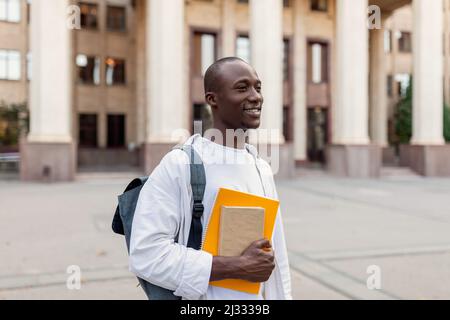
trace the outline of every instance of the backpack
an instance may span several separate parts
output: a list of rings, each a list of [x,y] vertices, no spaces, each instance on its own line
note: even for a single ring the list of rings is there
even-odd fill
[[[194,202],[192,216],[193,214],[187,247],[197,250],[201,249],[202,232],[203,230],[201,221],[204,211],[203,200],[206,182],[205,169],[200,157],[191,145],[184,145],[186,146],[176,147],[172,150],[181,149],[188,155],[190,162],[191,184]],[[112,224],[112,228],[114,232],[125,237],[128,253],[130,250],[130,243],[133,219],[140,192],[145,183],[148,181],[148,177],[135,179],[128,185],[123,194],[118,197],[118,205],[115,212]],[[172,291],[166,289],[152,284],[142,279],[138,278],[139,283],[149,300],[181,300],[181,298],[174,295]],[[178,242],[178,235],[174,241]]]

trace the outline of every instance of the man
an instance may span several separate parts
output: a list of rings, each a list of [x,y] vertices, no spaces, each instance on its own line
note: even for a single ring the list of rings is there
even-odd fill
[[[175,295],[187,300],[259,300],[266,299],[277,300],[292,299],[289,267],[281,214],[278,213],[272,241],[262,239],[255,242],[239,257],[213,257],[207,252],[194,250],[186,247],[188,240],[192,217],[192,194],[187,154],[180,150],[174,150],[166,156],[152,174],[141,192],[134,217],[130,251],[130,270],[139,277],[161,287],[174,291]],[[224,58],[212,65],[205,74],[205,83],[206,101],[211,107],[213,114],[213,127],[224,138],[212,141],[199,135],[192,136],[187,142],[192,145],[201,156],[204,163],[207,183],[203,202],[205,210],[201,221],[205,232],[218,190],[223,187],[270,198],[278,198],[270,166],[257,155],[256,148],[245,143],[242,132],[260,127],[263,98],[261,91],[261,83],[255,70],[249,65],[239,58]],[[262,284],[259,295],[253,295],[217,287],[210,286],[209,282],[226,279],[241,279]],[[227,136],[227,130],[233,130],[238,132],[237,136]]]

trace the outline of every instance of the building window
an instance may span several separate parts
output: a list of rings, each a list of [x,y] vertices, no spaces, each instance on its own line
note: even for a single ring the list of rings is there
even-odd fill
[[[115,115],[110,114],[107,118],[107,125],[108,133],[107,144],[108,148],[121,148],[125,147],[125,115],[121,114],[113,114]]]
[[[291,108],[288,106],[284,106],[283,109],[283,133],[284,137],[287,142],[291,142],[293,140],[291,126]]]
[[[19,51],[9,50],[0,50],[0,79],[5,80],[20,80],[21,76],[21,55]]]
[[[393,95],[393,77],[392,75],[388,75],[387,78],[387,93],[388,97],[392,97]]]
[[[33,53],[29,52],[27,54],[27,62],[26,60],[27,66],[27,79],[29,82],[32,78],[32,54]]]
[[[21,18],[21,0],[0,0],[0,21],[16,22],[20,22]]]
[[[198,33],[194,33],[193,46],[193,71],[195,76],[204,76],[207,70],[216,60],[217,53],[216,52],[216,35],[207,33]]]
[[[85,29],[97,29],[98,27],[98,5],[94,4],[86,3],[81,3],[79,4],[81,16],[81,27]]]
[[[390,53],[392,50],[392,31],[388,30],[385,30],[384,35],[384,47],[385,53]]]
[[[207,130],[213,127],[213,120],[212,111],[210,106],[206,104],[194,104],[193,108],[195,109],[193,111],[194,121],[201,121],[202,123],[202,134],[204,134],[206,130]],[[194,129],[193,127],[193,131],[194,133]]]
[[[121,59],[119,59],[108,57],[105,62],[106,66],[106,83],[108,86],[117,85],[122,85],[126,83],[126,81],[125,60]]]
[[[98,146],[97,131],[97,126],[98,118],[96,114],[79,114],[79,147],[88,147],[95,148]]]
[[[328,47],[325,43],[310,42],[308,46],[308,79],[310,83],[317,84],[324,83],[328,82]]]
[[[100,60],[98,57],[83,55],[85,54],[79,54],[76,58],[76,63],[78,70],[78,79],[79,83],[83,84],[87,84],[100,85]]]
[[[290,56],[290,42],[288,39],[284,39],[283,42],[283,79],[284,81],[288,81],[290,76],[289,68]]]
[[[291,5],[291,0],[283,0],[283,6],[286,7],[290,7]],[[244,4],[248,4],[249,2],[249,0],[237,0],[238,3]]]
[[[108,6],[107,9],[107,26],[108,30],[113,31],[118,31],[122,32],[126,31],[126,9],[125,7],[113,6]]]
[[[310,0],[310,5],[311,11],[315,11],[326,12],[328,11],[328,0]]]
[[[408,53],[412,52],[412,36],[410,32],[399,32],[397,33],[398,41],[399,51],[404,53]]]
[[[251,50],[250,46],[251,46],[249,37],[247,36],[238,36],[236,40],[236,56],[242,59],[248,63],[252,62],[251,61]]]
[[[409,86],[410,85],[411,77],[409,74],[398,74],[396,75],[395,76],[395,81],[397,85],[397,93],[401,98],[405,97]]]

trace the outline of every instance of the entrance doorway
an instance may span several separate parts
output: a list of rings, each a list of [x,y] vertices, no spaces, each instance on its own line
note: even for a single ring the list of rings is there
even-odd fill
[[[309,161],[315,163],[325,164],[326,161],[325,152],[326,145],[328,144],[329,131],[328,108],[318,107],[313,108],[308,108],[308,132],[307,130],[308,138],[307,148],[308,158]]]

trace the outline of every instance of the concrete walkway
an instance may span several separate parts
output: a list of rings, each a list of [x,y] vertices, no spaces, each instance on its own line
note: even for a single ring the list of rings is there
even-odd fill
[[[281,200],[292,273],[293,294],[295,299],[450,299],[450,179],[424,179],[408,173],[388,170],[380,180],[353,180],[332,178],[319,171],[300,172],[298,180],[277,182]],[[116,197],[135,174],[82,174],[75,184],[25,184],[14,180],[0,181],[0,224],[3,228],[0,234],[0,299],[146,299],[133,276],[128,272],[126,251],[123,239],[112,234],[110,226],[116,202]],[[83,280],[81,290],[67,290],[67,266],[80,265]],[[369,290],[366,284],[369,266],[377,266],[381,272],[381,290]]]

